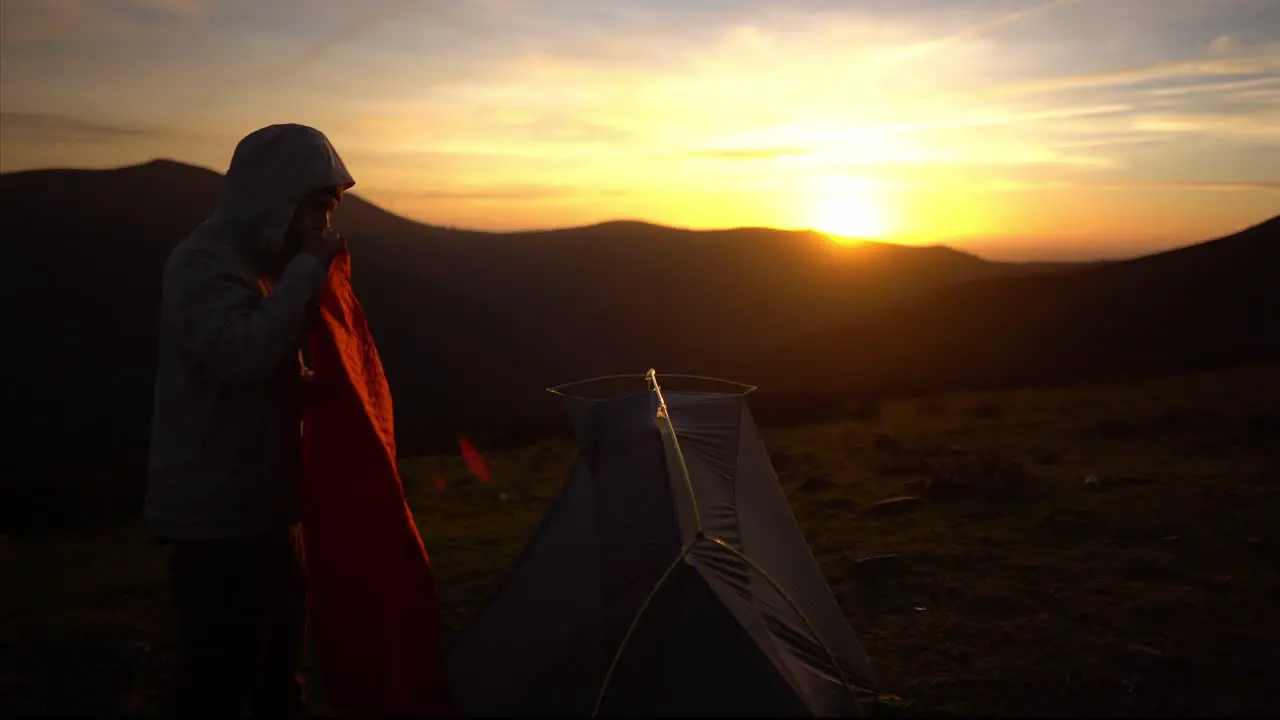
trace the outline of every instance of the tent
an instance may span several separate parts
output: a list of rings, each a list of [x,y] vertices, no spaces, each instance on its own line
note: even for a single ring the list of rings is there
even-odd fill
[[[632,377],[636,390],[604,398],[569,394],[564,386],[550,389],[564,401],[581,448],[563,487],[503,583],[448,656],[448,673],[458,712],[465,716],[525,715],[866,716],[880,685],[791,513],[745,400],[749,385],[732,392],[663,391],[653,371]]]

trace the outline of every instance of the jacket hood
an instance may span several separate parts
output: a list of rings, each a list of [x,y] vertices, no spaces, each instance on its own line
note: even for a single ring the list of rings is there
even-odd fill
[[[295,124],[278,124],[262,128],[244,137],[237,145],[227,172],[218,208],[221,214],[246,232],[246,250],[260,257],[275,257],[282,248],[288,226],[301,199],[313,190],[329,187],[351,188],[355,182],[334,147],[323,133],[311,127]]]

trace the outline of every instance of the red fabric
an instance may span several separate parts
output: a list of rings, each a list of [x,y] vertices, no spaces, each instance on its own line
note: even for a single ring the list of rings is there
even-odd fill
[[[391,396],[376,347],[350,283],[350,256],[344,251],[333,261],[327,290],[320,301],[321,322],[311,336],[312,364],[317,380],[305,422],[305,493],[303,531],[310,600],[310,630],[324,687],[334,710],[344,716],[452,714],[439,644],[439,606],[432,568],[405,498],[397,467]]]
[[[483,458],[479,452],[469,440],[465,437],[459,437],[459,441],[460,451],[465,464],[469,471],[483,483],[488,483],[492,482],[492,476]]]

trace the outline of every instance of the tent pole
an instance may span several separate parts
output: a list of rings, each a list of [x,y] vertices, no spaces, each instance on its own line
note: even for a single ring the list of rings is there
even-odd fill
[[[679,564],[687,559],[696,543],[705,538],[693,484],[680,446],[678,437],[654,369],[650,369],[645,376],[648,389],[656,394],[659,404],[658,418],[665,421],[671,435],[675,451],[688,492],[693,511],[696,528],[695,537],[687,544],[659,578],[634,617],[613,658],[600,689],[592,716],[597,715],[615,670],[622,654],[639,622],[653,599]]]
[[[703,536],[703,529],[702,522],[693,485],[674,424],[670,416],[669,410],[656,376],[656,370],[651,368],[646,375],[646,381],[657,396],[659,404],[659,418],[665,420],[672,437],[673,444],[680,467],[688,492],[694,516],[696,528],[695,539]]]
[[[649,593],[644,602],[638,610],[617,649],[603,681],[592,714],[592,718],[597,716],[608,688],[621,656],[639,622],[654,598],[680,563],[688,557],[697,541],[696,539],[685,546],[680,553],[666,569]]]

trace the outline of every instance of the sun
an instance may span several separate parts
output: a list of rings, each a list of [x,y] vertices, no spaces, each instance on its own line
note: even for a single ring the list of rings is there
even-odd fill
[[[837,242],[860,239],[881,239],[887,231],[887,219],[880,204],[872,197],[862,194],[841,194],[819,198],[814,206],[811,224],[817,230],[833,237]]]

